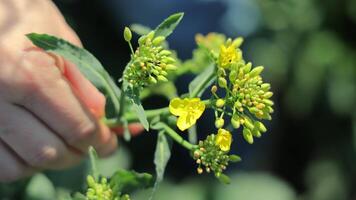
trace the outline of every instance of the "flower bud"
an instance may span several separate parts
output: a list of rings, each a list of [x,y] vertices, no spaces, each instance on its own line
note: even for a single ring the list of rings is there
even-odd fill
[[[240,47],[243,42],[243,38],[241,37],[239,37],[237,38],[232,41],[232,45],[237,48]]]
[[[272,97],[273,93],[269,91],[270,92],[266,92],[263,96],[264,98],[268,98]]]
[[[229,80],[233,82],[234,81],[237,79],[237,72],[234,70],[230,72],[229,76]]]
[[[227,82],[225,78],[221,77],[219,77],[218,81],[218,85],[223,88],[226,88],[227,86]]]
[[[149,80],[148,78],[149,82],[149,83],[154,84],[158,83],[157,82],[157,81],[153,76],[149,76]]]
[[[167,66],[166,64],[166,69],[169,70],[176,70],[177,68],[178,67],[172,64],[168,64]]]
[[[224,125],[224,119],[220,118],[219,118],[215,120],[215,127],[218,128],[218,129],[223,127]]]
[[[200,174],[204,173],[203,172],[203,169],[199,167],[197,169],[197,173]]]
[[[219,75],[217,76],[226,76],[226,73],[224,69],[222,68],[218,68],[217,74]]]
[[[152,42],[153,45],[157,46],[161,44],[165,39],[165,37],[161,36],[157,36],[159,37],[154,38]]]
[[[147,39],[152,40],[154,37],[155,32],[153,31],[149,32],[147,35]]]
[[[220,99],[217,100],[215,104],[218,108],[220,108],[224,106],[225,104],[225,100],[220,98]]]
[[[217,91],[217,86],[215,85],[214,84],[211,88],[211,92],[214,93],[218,92]]]
[[[252,130],[252,135],[255,137],[260,138],[261,136],[261,135],[260,131],[256,128]]]
[[[261,85],[261,89],[265,91],[268,91],[271,87],[269,83],[264,83],[262,84]]]
[[[246,73],[250,72],[252,67],[252,63],[250,62],[246,64],[243,68],[243,72]]]
[[[232,154],[232,155],[229,156],[229,160],[232,162],[240,162],[241,160],[240,156]]]
[[[245,116],[244,126],[249,129],[252,130],[254,129],[254,126],[250,118],[246,117]]]
[[[258,130],[262,132],[266,132],[267,130],[263,123],[262,123],[258,121],[257,120],[254,124],[254,125]]]
[[[254,143],[253,142],[253,136],[250,130],[251,129],[244,128],[243,131],[243,136],[246,141],[250,144]]]
[[[272,106],[274,105],[273,101],[268,99],[264,99],[262,100],[265,105]]]
[[[94,179],[91,175],[88,175],[87,178],[87,183],[89,187],[94,187],[96,183]]]
[[[124,38],[126,42],[130,42],[132,38],[132,35],[131,30],[127,27],[125,27],[124,32]]]
[[[233,117],[231,119],[231,123],[234,128],[237,129],[240,127],[240,123],[238,115],[233,115]]]
[[[161,75],[158,75],[157,77],[158,81],[165,82],[169,81],[168,80],[167,78]]]
[[[249,74],[250,74],[250,77],[254,77],[258,75],[263,71],[264,67],[263,66],[260,66],[253,68]]]
[[[170,56],[172,54],[171,51],[167,50],[162,50],[159,54],[162,56]]]

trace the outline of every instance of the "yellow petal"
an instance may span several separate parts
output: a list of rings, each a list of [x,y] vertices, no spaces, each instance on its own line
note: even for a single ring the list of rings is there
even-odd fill
[[[169,110],[173,115],[178,116],[184,115],[186,112],[185,107],[186,103],[185,101],[180,99],[181,98],[175,98],[171,100],[169,106]]]
[[[189,112],[189,114],[193,116],[196,120],[200,118],[200,117],[203,113],[205,109],[205,104],[198,98],[194,98],[190,100],[189,105],[191,108],[192,106],[192,112]]]
[[[182,115],[178,118],[177,123],[177,127],[182,131],[184,131],[192,126],[196,123],[196,117],[195,119],[192,115],[186,114],[184,115]]]
[[[219,147],[222,151],[229,151],[232,141],[232,136],[230,132],[224,129],[219,129],[216,138],[215,142]]]

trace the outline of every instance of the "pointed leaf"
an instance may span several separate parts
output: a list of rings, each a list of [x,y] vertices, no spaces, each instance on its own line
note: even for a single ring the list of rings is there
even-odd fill
[[[145,35],[149,33],[151,30],[152,32],[151,28],[148,27],[140,24],[131,24],[130,27],[130,29],[134,32],[139,35]]]
[[[162,36],[166,37],[169,36],[180,22],[182,19],[184,15],[184,13],[175,13],[167,18],[160,24],[156,27],[155,32],[155,36]]]
[[[154,162],[156,170],[157,177],[156,178],[156,183],[158,183],[163,180],[163,178],[166,166],[170,158],[171,154],[171,145],[168,140],[168,139],[165,134],[164,131],[160,131],[158,134],[157,142],[156,147],[154,158]]]
[[[146,114],[140,100],[139,95],[139,91],[137,88],[133,88],[129,86],[124,86],[124,91],[126,95],[126,96],[130,101],[132,103],[132,107],[136,113],[140,122],[147,131],[149,130],[149,125]],[[125,82],[124,84],[126,85]]]
[[[119,106],[120,89],[116,86],[114,82],[98,60],[94,57],[91,53],[84,49],[76,46],[62,39],[50,35],[44,34],[31,33],[26,35],[32,42],[36,46],[48,52],[52,52],[61,56],[75,64],[81,72],[98,90],[104,94],[107,99],[106,106],[106,117],[112,119],[117,119],[120,107]]]
[[[216,78],[215,73],[215,67],[214,65],[210,65],[200,74],[189,84],[189,93],[190,97],[201,97],[201,96],[206,89],[208,87],[213,83]]]

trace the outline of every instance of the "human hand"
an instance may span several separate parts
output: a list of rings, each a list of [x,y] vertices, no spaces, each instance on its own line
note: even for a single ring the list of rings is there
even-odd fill
[[[57,56],[46,53],[33,47],[24,35],[30,32],[46,33],[58,36],[80,46],[80,42],[76,35],[68,26],[59,12],[50,1],[41,1],[5,0],[0,3],[0,13],[7,13],[0,16],[0,146],[0,182],[11,181],[31,174],[42,169],[62,169],[78,163],[87,150],[88,146],[92,145],[100,155],[106,155],[113,151],[117,146],[116,136],[102,123],[98,119],[104,115],[105,98],[79,71],[73,64]]]

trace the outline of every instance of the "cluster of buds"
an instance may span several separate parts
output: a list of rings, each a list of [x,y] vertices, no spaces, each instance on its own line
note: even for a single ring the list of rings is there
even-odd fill
[[[164,82],[168,81],[167,76],[169,71],[177,68],[175,64],[176,62],[172,55],[171,51],[165,48],[163,44],[166,37],[160,36],[155,37],[155,33],[156,32],[152,31],[146,35],[141,36],[138,41],[139,45],[135,52],[132,52],[131,60],[128,64],[123,76],[126,81],[133,87],[140,88],[155,84],[158,82]],[[129,29],[125,27],[124,36],[125,40],[127,41],[132,49],[130,41],[131,39],[131,33]]]
[[[201,174],[205,171],[204,170],[208,173],[212,172],[216,175],[215,176],[219,178],[230,162],[236,162],[240,161],[240,157],[236,155],[228,155],[228,151],[223,151],[216,142],[216,136],[215,134],[211,134],[203,141],[199,141],[198,147],[193,153],[193,157],[196,162],[198,165],[197,171],[200,175]]]
[[[221,112],[221,115],[217,114],[215,125],[219,128],[223,127],[224,123],[223,117],[226,112],[231,115],[231,125],[236,129],[243,125],[243,136],[246,141],[251,144],[253,143],[253,137],[261,137],[261,133],[266,132],[266,129],[262,122],[258,121],[263,119],[267,120],[271,120],[271,114],[273,111],[273,101],[269,99],[274,95],[270,90],[270,84],[264,83],[260,75],[264,68],[260,66],[252,68],[252,64],[244,61],[242,57],[242,51],[238,48],[243,40],[238,38],[233,41],[230,39],[227,40],[226,44],[221,47],[219,58],[217,62],[218,67],[217,71],[219,87],[225,90],[225,97],[221,98],[216,93],[218,87],[213,85],[212,92],[216,99],[215,104],[218,113]]]
[[[86,196],[88,200],[130,200],[129,194],[128,196],[127,194],[120,196],[122,197],[116,197],[116,195],[114,195],[112,190],[110,186],[107,181],[107,179],[103,177],[97,182],[95,180],[90,174],[87,178],[88,190],[87,188]]]

